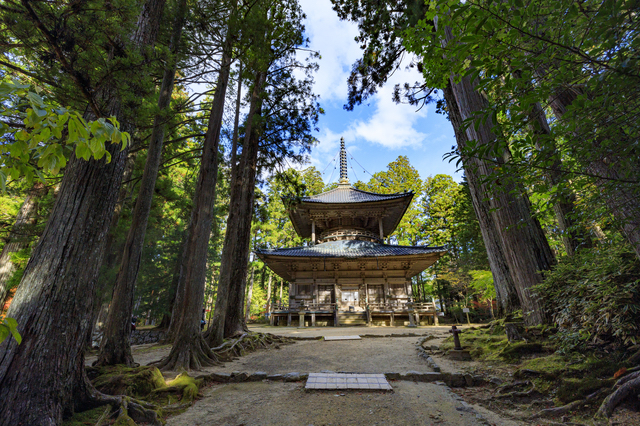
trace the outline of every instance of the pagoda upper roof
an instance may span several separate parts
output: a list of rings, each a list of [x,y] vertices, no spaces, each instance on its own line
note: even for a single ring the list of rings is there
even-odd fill
[[[396,229],[414,196],[414,192],[405,192],[390,194],[379,194],[354,188],[347,184],[342,184],[336,188],[320,194],[301,198],[292,207],[289,211],[289,216],[296,231],[302,238],[310,238],[312,233],[312,221],[314,217],[318,219],[316,223],[316,231],[318,235],[328,229],[342,225],[335,222],[327,222],[326,219],[347,215],[352,218],[370,218],[363,227],[374,233],[379,234],[378,223],[372,218],[377,215],[382,218],[384,236],[388,236]]]
[[[357,189],[353,187],[344,185],[340,185],[339,187],[320,194],[302,198],[300,202],[311,203],[338,204],[363,203],[375,202],[406,198],[410,199],[414,196],[412,192],[405,192],[390,194],[380,194]]]

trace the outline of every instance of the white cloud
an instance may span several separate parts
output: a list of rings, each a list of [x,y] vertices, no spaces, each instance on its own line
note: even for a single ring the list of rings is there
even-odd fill
[[[340,21],[336,14],[332,9],[330,0],[301,0],[300,4],[307,17],[305,23],[306,33],[310,40],[310,48],[320,52],[321,58],[319,62],[320,68],[315,77],[315,91],[325,101],[341,101],[346,98],[347,88],[346,81],[353,63],[360,56],[360,51],[354,38],[358,33],[357,27],[354,23],[346,21]]]
[[[428,135],[419,131],[415,127],[421,120],[427,116],[427,107],[417,112],[415,106],[404,104],[397,104],[391,100],[395,84],[411,83],[422,78],[414,69],[406,70],[403,63],[400,68],[380,90],[373,97],[371,103],[375,105],[375,111],[369,119],[355,121],[351,126],[357,136],[369,142],[393,149],[410,146],[418,146],[422,144]]]
[[[320,67],[316,77],[315,92],[320,95],[320,102],[328,114],[320,118],[319,144],[313,148],[309,162],[321,171],[326,169],[325,183],[335,165],[332,161],[339,149],[340,138],[344,137],[349,151],[366,167],[379,167],[378,158],[390,158],[399,155],[420,155],[421,160],[432,157],[441,164],[441,129],[433,127],[434,120],[439,121],[435,114],[427,117],[428,111],[433,111],[433,106],[417,111],[415,106],[393,103],[392,96],[395,84],[412,83],[416,81],[422,81],[422,77],[415,68],[405,69],[410,60],[409,56],[384,86],[363,105],[357,106],[351,113],[340,109],[347,101],[348,88],[346,82],[353,64],[362,54],[354,38],[358,33],[355,23],[340,21],[331,7],[330,0],[299,0],[308,18],[305,23],[311,48],[321,53]]]

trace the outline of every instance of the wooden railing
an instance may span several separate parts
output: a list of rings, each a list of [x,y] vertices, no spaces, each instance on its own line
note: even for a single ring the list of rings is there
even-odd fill
[[[276,303],[272,305],[271,312],[277,311],[298,312],[303,312],[307,311],[312,312],[324,311],[328,312],[332,312],[336,310],[336,303],[314,303],[302,302],[300,303],[289,304],[281,303]]]
[[[378,311],[408,311],[408,302],[398,302],[396,303],[372,303],[368,304],[369,310],[374,312]],[[423,312],[435,312],[435,310],[432,303],[413,303],[412,307],[414,311]]]

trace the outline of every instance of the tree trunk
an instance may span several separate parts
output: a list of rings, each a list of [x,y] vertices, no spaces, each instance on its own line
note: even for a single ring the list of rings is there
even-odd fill
[[[176,321],[172,320],[175,318],[174,312],[181,303],[183,291],[180,286],[182,282],[182,276],[184,269],[184,264],[187,241],[187,229],[182,234],[180,249],[173,271],[171,285],[169,291],[169,303],[167,309],[168,313],[164,314],[159,327],[168,330],[162,343],[169,343],[173,341],[175,337]]]
[[[28,227],[35,223],[38,207],[38,199],[46,194],[47,190],[42,183],[36,182],[30,190],[18,212],[15,222],[8,236],[8,241],[4,246],[0,258],[0,304],[3,305],[8,292],[7,283],[17,269],[11,260],[11,254],[15,253],[28,247],[32,239],[28,234]],[[0,305],[0,313],[2,309]]]
[[[488,200],[477,169],[473,164],[472,160],[463,158],[463,164],[470,191],[474,211],[478,219],[490,266],[494,280],[498,303],[501,312],[508,314],[520,308],[520,304],[513,279],[511,275],[507,261],[505,257],[502,244],[491,213],[491,207]],[[444,95],[448,108],[450,119],[454,129],[459,151],[462,152],[468,141],[468,137],[464,129],[464,125],[452,87],[449,83],[444,90]]]
[[[562,235],[563,244],[568,255],[573,256],[578,247],[592,247],[592,242],[589,233],[576,219],[576,212],[575,208],[576,198],[575,194],[570,189],[568,193],[562,192],[554,202],[553,207],[557,223]],[[555,141],[551,139],[551,131],[544,111],[541,104],[537,102],[531,105],[531,110],[529,114],[529,127],[534,135],[536,147],[545,158],[553,160],[549,171],[543,173],[550,186],[559,186],[562,182],[562,161],[555,145]],[[517,78],[521,78],[521,73],[515,70],[514,74]]]
[[[254,271],[255,267],[253,265],[251,269],[251,274],[250,283],[247,296],[247,300],[245,314],[245,323],[249,321],[251,314],[251,306],[252,296],[254,281]]]
[[[133,215],[123,252],[122,259],[114,287],[110,311],[104,329],[104,335],[96,364],[100,366],[123,364],[132,367],[134,363],[129,342],[135,285],[140,265],[145,235],[161,158],[165,129],[177,66],[177,54],[187,13],[186,0],[180,0],[178,4],[170,43],[171,55],[164,72],[158,102],[159,113],[154,117],[154,124],[147,153],[147,158]]]
[[[262,88],[266,80],[266,72],[257,72],[252,91],[250,108],[246,123],[245,138],[240,163],[237,168],[236,179],[231,184],[230,207],[222,255],[217,297],[213,323],[207,336],[207,340],[211,346],[217,346],[221,344],[224,338],[244,330],[244,297],[250,241],[251,221],[253,213],[253,206],[260,127],[258,123],[262,102]]]
[[[112,161],[107,164],[105,159],[85,161],[72,156],[65,171],[59,194],[44,232],[27,265],[20,287],[9,311],[9,316],[17,320],[22,337],[22,343],[18,346],[13,339],[7,339],[0,348],[0,425],[56,425],[61,423],[64,415],[94,402],[101,396],[89,383],[84,370],[84,352],[87,335],[91,328],[94,298],[98,273],[104,254],[105,242],[121,183],[127,151],[114,144],[107,145]],[[153,45],[165,0],[150,0],[144,4],[133,40],[137,48]],[[118,118],[124,130],[130,129],[117,99],[112,99],[105,112]]]
[[[589,172],[600,177],[595,179],[595,184],[599,188],[607,207],[616,219],[622,232],[640,259],[640,207],[638,188],[638,183],[624,183],[622,177],[623,168],[619,164],[624,162],[614,155],[610,155],[605,158],[591,158],[587,167]],[[580,88],[565,89],[559,89],[556,94],[550,101],[553,111],[557,118],[561,121],[569,106],[583,93]],[[593,141],[595,153],[599,150],[598,143]]]
[[[489,198],[490,210],[509,270],[512,276],[526,323],[530,325],[540,324],[547,320],[542,304],[535,295],[531,293],[531,289],[542,281],[541,271],[548,270],[556,261],[538,221],[531,216],[529,200],[524,189],[515,183],[504,183],[501,189],[488,191],[487,184],[482,184],[481,195]],[[493,131],[494,123],[490,117],[474,118],[475,113],[487,111],[488,101],[475,89],[475,85],[467,75],[458,82],[453,74],[450,79],[451,88],[463,121],[475,121],[466,127],[467,139],[476,141],[477,146],[489,146],[493,148],[497,142]],[[484,159],[476,158],[468,158],[465,170],[475,169],[479,178],[483,180],[491,175],[494,166],[502,164],[510,155],[507,147],[502,147],[502,157],[493,158],[491,163]],[[450,28],[445,28],[446,39],[442,41],[444,48],[453,38]]]
[[[231,237],[235,239],[235,243],[232,247],[233,251],[229,282],[230,290],[228,294],[224,336],[226,338],[247,331],[244,314],[244,299],[247,279],[248,263],[251,245],[251,225],[253,217],[254,200],[257,172],[257,162],[260,139],[263,127],[261,114],[262,104],[262,89],[266,81],[267,72],[257,71],[252,94],[253,117],[252,122],[248,127],[249,131],[245,137],[241,160],[239,166],[239,181],[236,187],[238,200],[236,214],[233,219],[227,221],[227,236],[231,231]],[[224,263],[221,267],[221,281],[224,268]],[[234,195],[232,191],[231,200],[232,206]]]
[[[203,366],[214,365],[216,357],[202,337],[200,323],[201,312],[203,305],[206,274],[207,251],[215,209],[215,200],[218,169],[218,148],[224,108],[224,103],[232,59],[233,34],[230,27],[223,48],[222,60],[206,134],[203,146],[203,151],[189,227],[183,262],[183,271],[178,288],[181,294],[172,313],[172,330],[175,321],[175,337],[170,355],[157,363],[159,368],[169,370],[190,369],[199,370]]]
[[[489,202],[496,229],[502,243],[503,251],[513,279],[525,320],[529,326],[546,322],[546,317],[542,304],[530,289],[543,281],[541,272],[550,269],[555,260],[539,222],[531,216],[529,201],[523,188],[513,183],[503,183],[501,190],[483,191],[487,196],[490,194]],[[474,113],[486,110],[488,104],[485,98],[477,91],[468,77],[464,77],[458,84],[451,78],[452,88],[463,120],[472,119]],[[466,131],[468,139],[477,141],[478,146],[496,144],[496,138],[492,131],[493,125],[492,119],[488,118],[467,127]],[[481,159],[474,159],[473,164],[481,178],[489,177],[494,166]],[[495,158],[499,165],[502,159]]]

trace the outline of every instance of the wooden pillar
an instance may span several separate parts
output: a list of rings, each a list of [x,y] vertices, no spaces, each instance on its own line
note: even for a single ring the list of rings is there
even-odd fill
[[[378,220],[379,226],[379,230],[380,238],[383,242],[384,244],[383,224],[382,221],[382,217],[379,217]]]
[[[319,300],[318,295],[319,297],[318,290],[318,286],[315,277],[316,274],[314,270],[314,276],[312,289],[313,293],[312,298],[313,303],[319,303]]]
[[[416,310],[415,314],[416,324],[418,327],[420,324],[420,315],[418,311]]]
[[[305,314],[304,312],[300,312],[299,315],[299,327],[305,327],[305,321],[304,323]]]
[[[315,327],[316,325],[316,317],[315,312],[313,312],[311,313],[312,327]]]
[[[315,244],[316,242],[315,224],[315,219],[313,219],[311,225],[311,235],[312,243]]]
[[[393,310],[390,315],[390,326],[394,327],[393,326],[395,325],[394,320],[394,315]]]
[[[388,303],[387,296],[389,293],[389,285],[387,275],[385,272],[384,277],[384,291],[383,298],[385,305]]]
[[[291,326],[292,318],[292,313],[290,312],[288,313],[287,322],[287,326],[289,327]]]

